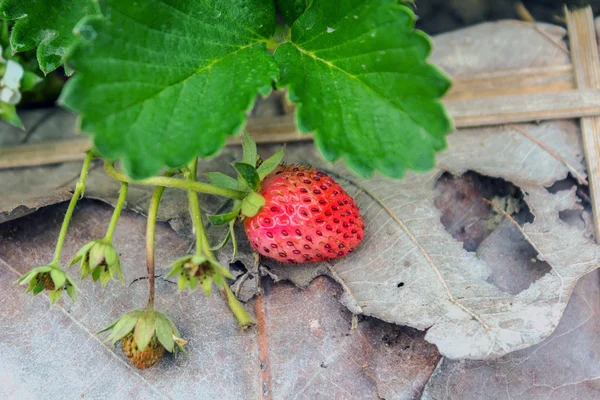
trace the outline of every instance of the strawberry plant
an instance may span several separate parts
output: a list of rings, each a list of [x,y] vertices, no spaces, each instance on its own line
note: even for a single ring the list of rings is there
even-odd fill
[[[0,17],[14,24],[8,40],[12,54],[35,50],[40,69],[45,75],[61,67],[69,77],[58,103],[80,115],[80,130],[93,139],[64,219],[52,261],[25,274],[20,280],[34,295],[47,290],[53,304],[65,292],[75,300],[77,285],[61,266],[61,250],[76,203],[84,194],[88,170],[94,157],[103,159],[107,175],[121,182],[120,196],[105,236],[82,246],[69,265],[79,264],[82,279],[89,278],[105,286],[113,279],[123,280],[116,242],[111,241],[131,183],[155,186],[148,213],[146,240],[146,261],[148,276],[148,304],[143,308],[130,311],[109,327],[111,342],[121,342],[123,350],[137,368],[146,368],[158,361],[165,351],[172,352],[186,343],[171,320],[154,309],[154,236],[158,208],[165,187],[186,190],[196,239],[195,252],[172,263],[168,276],[177,278],[179,290],[202,288],[208,296],[214,284],[221,292],[242,328],[253,322],[229,287],[230,270],[216,260],[214,251],[230,242],[237,249],[234,225],[242,220],[252,247],[261,255],[290,263],[324,261],[342,257],[356,249],[363,237],[364,223],[354,200],[329,176],[308,167],[282,165],[283,150],[262,161],[250,136],[243,133],[244,154],[241,161],[233,164],[237,179],[218,171],[206,175],[207,182],[197,181],[197,161],[217,154],[229,137],[241,131],[257,95],[267,96],[274,89],[286,90],[288,99],[295,104],[298,130],[314,134],[315,143],[327,161],[342,159],[360,176],[368,177],[376,171],[398,179],[408,170],[427,170],[434,165],[434,154],[445,147],[445,136],[453,127],[440,100],[449,87],[449,78],[426,60],[432,48],[428,36],[414,29],[415,17],[411,9],[396,0],[202,0],[149,0],[144,2],[115,0],[1,0]],[[210,246],[199,205],[197,192],[233,199],[230,213],[206,216],[211,224],[229,226],[228,233],[216,249]],[[6,70],[13,91],[30,86],[24,74],[12,75]]]

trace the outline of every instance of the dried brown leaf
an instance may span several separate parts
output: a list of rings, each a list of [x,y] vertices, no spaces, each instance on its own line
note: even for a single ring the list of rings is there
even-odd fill
[[[508,399],[518,400],[541,399],[562,400],[567,399],[590,400],[599,398],[600,355],[597,350],[600,333],[599,309],[600,305],[600,274],[596,271],[580,279],[576,288],[560,323],[552,335],[538,345],[512,353],[497,360],[489,361],[455,361],[444,358],[430,380],[421,399],[426,400],[459,398],[464,400],[487,399]]]
[[[141,372],[133,369],[123,354],[94,333],[119,317],[125,311],[145,305],[146,281],[137,279],[144,276],[144,218],[131,212],[124,211],[114,238],[120,253],[127,286],[112,284],[105,290],[87,280],[79,284],[81,290],[76,305],[65,299],[50,311],[44,294],[34,298],[13,282],[33,265],[44,263],[50,257],[65,209],[64,205],[47,208],[34,214],[0,226],[0,297],[7,306],[0,309],[0,377],[0,398],[106,398],[248,399],[261,397],[266,388],[269,398],[375,398],[379,392],[400,399],[411,399],[419,395],[440,358],[435,346],[423,341],[423,333],[371,319],[360,322],[356,331],[350,331],[352,316],[335,298],[342,292],[337,284],[326,278],[319,278],[304,291],[291,285],[266,283],[257,328],[241,331],[218,292],[207,298],[200,292],[178,294],[174,283],[158,278],[156,307],[173,319],[183,337],[189,341],[188,355],[168,356],[154,368]],[[77,208],[65,245],[64,263],[85,242],[102,234],[113,209],[97,202],[85,201]],[[186,253],[187,243],[164,224],[157,226],[157,266],[161,266]],[[256,304],[254,300],[244,306],[252,314]]]

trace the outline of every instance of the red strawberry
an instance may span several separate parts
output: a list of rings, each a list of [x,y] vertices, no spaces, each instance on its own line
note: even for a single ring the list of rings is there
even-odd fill
[[[244,222],[246,233],[253,248],[263,255],[285,263],[296,263],[317,262],[342,257],[354,250],[363,238],[364,224],[358,208],[352,198],[329,176],[312,168],[292,165],[280,167],[263,180],[261,193],[266,201],[264,208],[254,217],[246,218]]]

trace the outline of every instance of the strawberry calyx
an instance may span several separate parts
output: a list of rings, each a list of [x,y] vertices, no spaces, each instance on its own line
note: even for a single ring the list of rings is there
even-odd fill
[[[235,244],[234,225],[236,220],[253,217],[259,213],[265,205],[265,199],[260,193],[262,180],[279,166],[283,158],[285,145],[270,157],[263,161],[258,155],[256,144],[248,133],[244,132],[242,136],[243,153],[241,161],[231,164],[237,173],[237,179],[219,172],[206,173],[206,177],[214,186],[242,191],[247,195],[241,200],[234,200],[231,211],[226,213],[208,216],[210,223],[217,226],[229,224],[230,228],[225,238],[217,248],[221,248],[231,239]]]
[[[208,257],[200,255],[188,255],[177,260],[171,264],[171,269],[166,278],[178,275],[178,287],[179,291],[183,291],[187,286],[190,292],[194,292],[199,283],[207,296],[210,296],[211,287],[213,282],[221,289],[225,283],[224,278],[232,278],[230,271],[222,266],[212,257]]]
[[[111,242],[105,239],[101,239],[88,242],[75,254],[74,258],[70,261],[69,266],[72,266],[80,261],[81,275],[81,279],[85,279],[90,274],[94,282],[100,280],[103,289],[109,281],[117,275],[122,285],[124,281],[119,255]]]
[[[120,341],[126,355],[137,368],[143,369],[155,364],[162,356],[165,350],[173,354],[178,350],[186,353],[183,346],[187,344],[186,340],[181,338],[178,330],[172,320],[151,308],[137,309],[128,312],[110,325],[99,332],[112,331],[106,339],[114,344]]]
[[[76,292],[77,287],[73,279],[56,264],[52,263],[50,264],[33,268],[22,276],[17,282],[22,285],[28,284],[28,288],[26,292],[32,292],[35,296],[43,291],[47,291],[50,298],[51,304],[56,304],[64,290],[74,302],[76,298]]]

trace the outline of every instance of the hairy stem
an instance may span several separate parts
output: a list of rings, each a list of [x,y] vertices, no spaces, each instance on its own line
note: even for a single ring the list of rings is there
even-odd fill
[[[196,233],[196,254],[200,255],[204,254],[206,257],[214,259],[214,254],[211,250],[207,234],[202,221],[197,193],[192,190],[188,190],[188,196],[190,212]],[[232,292],[225,278],[223,278],[223,286],[221,290],[222,295],[227,299],[229,307],[239,323],[240,327],[245,328],[253,324],[253,320],[247,313],[239,301]],[[185,174],[187,179],[195,181],[197,174],[197,160],[195,159],[189,164]]]
[[[196,239],[196,250],[195,248],[196,255],[202,255],[202,253],[206,254],[207,249],[210,253],[210,248],[206,249],[205,243],[203,238],[204,232],[204,228],[201,215],[198,197],[197,193],[193,190],[187,190],[189,209],[194,228]],[[187,179],[194,182],[196,181],[197,171],[197,159],[195,159],[188,165],[188,170],[185,174]]]
[[[122,181],[119,197],[112,216],[104,239],[109,242],[112,242],[112,238],[119,218],[125,202],[128,190],[128,183]]]
[[[155,281],[155,264],[154,260],[155,250],[155,234],[158,210],[162,195],[164,191],[165,187],[161,186],[157,186],[155,189],[150,202],[148,213],[146,236],[146,261],[148,281],[148,308],[154,308]],[[169,176],[173,173],[167,172],[164,176]]]
[[[111,162],[106,161],[104,165],[106,174],[112,178],[119,181],[144,185],[168,187],[171,187],[220,196],[241,200],[245,198],[246,194],[241,191],[220,187],[210,184],[195,181],[185,180],[163,176],[164,177],[154,177],[141,180],[133,180],[123,173],[120,172],[115,169]]]
[[[94,156],[92,151],[88,150],[81,170],[80,177],[77,183],[62,224],[55,250],[52,264],[59,265],[61,253],[69,224],[77,202],[83,195],[85,190],[85,182],[86,182],[90,164]]]

